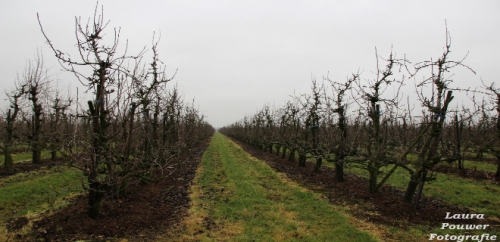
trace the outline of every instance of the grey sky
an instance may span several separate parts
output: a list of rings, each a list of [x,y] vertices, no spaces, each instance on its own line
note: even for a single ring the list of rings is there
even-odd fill
[[[477,75],[459,71],[455,78],[454,87],[478,86],[481,78],[488,82],[497,81],[500,51],[500,1],[326,1],[145,1],[99,1],[103,5],[105,18],[111,21],[108,30],[121,26],[123,44],[128,38],[130,55],[136,53],[144,46],[150,47],[153,31],[161,31],[160,58],[165,62],[169,76],[178,68],[178,73],[175,80],[187,101],[194,99],[196,104],[213,126],[220,127],[240,119],[246,114],[252,114],[266,103],[280,107],[294,93],[309,93],[311,76],[315,76],[318,80],[329,73],[330,79],[342,81],[353,72],[362,71],[362,79],[371,79],[375,70],[375,46],[381,56],[388,56],[391,46],[399,58],[405,56],[413,62],[436,59],[441,55],[445,41],[445,18],[452,38],[452,58],[457,60],[470,53],[465,63],[477,71]],[[3,1],[0,6],[2,36],[0,43],[2,57],[0,89],[11,88],[17,74],[22,72],[28,59],[32,59],[38,48],[43,50],[46,64],[52,74],[57,74],[60,68],[42,36],[36,18],[38,11],[46,32],[58,49],[71,53],[75,51],[74,16],[80,16],[85,20],[93,15],[96,2],[76,0],[56,0],[52,1],[26,0],[22,1]],[[72,75],[58,74],[61,85],[71,84],[71,89],[79,85]]]

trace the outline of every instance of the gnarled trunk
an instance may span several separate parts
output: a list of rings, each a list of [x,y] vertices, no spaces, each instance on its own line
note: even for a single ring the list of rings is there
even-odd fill
[[[344,164],[343,160],[342,162],[337,161],[336,163],[335,161],[335,181],[338,182],[344,182]]]

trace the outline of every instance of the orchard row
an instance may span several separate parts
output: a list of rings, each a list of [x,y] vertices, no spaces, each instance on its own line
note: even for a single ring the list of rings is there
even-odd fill
[[[214,131],[211,125],[206,122],[193,103],[184,102],[176,87],[167,88],[167,84],[173,79],[166,76],[165,69],[158,57],[158,41],[153,36],[152,55],[147,58],[145,50],[135,55],[130,55],[126,53],[118,54],[119,30],[115,29],[114,38],[104,40],[106,23],[97,10],[91,24],[83,23],[76,17],[76,57],[57,49],[46,34],[39,18],[39,24],[47,42],[62,68],[74,75],[92,96],[86,101],[60,95],[63,91],[51,87],[51,78],[44,67],[42,54],[37,54],[35,60],[30,63],[12,91],[7,92],[10,105],[1,124],[5,131],[1,133],[3,141],[1,147],[5,157],[4,167],[8,168],[14,166],[11,153],[24,143],[33,154],[32,163],[41,163],[41,150],[49,150],[54,160],[59,152],[69,166],[80,169],[85,177],[84,187],[88,193],[89,216],[93,218],[100,216],[103,199],[124,196],[130,183],[143,183],[158,179],[154,174],[168,175],[166,168],[181,155],[196,147],[199,143],[211,137]]]
[[[386,63],[374,72],[375,77],[371,79],[362,79],[360,73],[355,73],[344,82],[333,81],[326,77],[322,82],[313,79],[310,93],[295,96],[282,107],[274,108],[267,105],[255,114],[220,129],[220,132],[264,150],[275,153],[292,161],[298,160],[299,166],[305,166],[307,158],[316,162],[315,171],[319,172],[323,161],[333,162],[335,166],[335,182],[344,182],[344,167],[348,164],[363,168],[369,175],[369,191],[374,193],[379,190],[396,169],[404,169],[411,175],[403,199],[407,203],[414,202],[417,206],[425,182],[433,179],[432,170],[435,166],[443,162],[456,163],[459,169],[463,169],[464,158],[475,152],[480,159],[485,152],[497,158],[496,178],[500,178],[500,88],[482,83],[481,87],[461,89],[451,86],[452,80],[449,73],[455,68],[475,72],[461,61],[450,60],[451,41],[446,31],[446,44],[442,54],[438,59],[413,64],[405,59],[397,59],[392,51],[386,60],[377,54],[377,63]],[[454,93],[466,92],[476,100],[475,95],[485,97],[482,102],[477,101],[469,106],[464,106],[454,110],[450,108],[454,100]],[[416,103],[402,102],[402,87],[406,82],[414,80]],[[424,108],[417,116],[416,111],[410,108],[416,104]]]

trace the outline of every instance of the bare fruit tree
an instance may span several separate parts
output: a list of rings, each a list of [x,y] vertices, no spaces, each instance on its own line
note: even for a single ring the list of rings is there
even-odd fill
[[[497,169],[495,175],[495,179],[499,180],[500,178],[500,88],[495,86],[495,83],[491,83],[490,85],[486,85],[483,81],[483,88],[486,89],[486,93],[491,97],[491,103],[496,111],[496,115],[493,115],[492,118],[496,128],[495,133],[494,144],[490,146],[491,152],[496,156],[497,160]]]
[[[14,144],[14,132],[16,128],[16,123],[18,115],[21,110],[20,104],[22,96],[24,96],[25,90],[25,85],[19,85],[19,82],[16,82],[16,88],[12,91],[7,94],[10,104],[9,108],[6,112],[5,120],[6,120],[5,134],[1,148],[4,153],[4,168],[13,168],[13,161],[11,151],[12,153],[12,147]]]
[[[87,150],[89,154],[88,159],[81,168],[87,178],[89,216],[93,218],[99,216],[103,199],[106,192],[116,186],[116,180],[120,167],[113,151],[115,144],[111,140],[109,128],[112,122],[111,111],[120,104],[112,96],[115,90],[123,86],[124,76],[128,76],[129,72],[123,66],[125,60],[139,58],[143,53],[133,56],[127,56],[126,50],[122,55],[118,55],[120,29],[114,29],[114,39],[109,47],[102,43],[104,31],[109,23],[104,21],[103,10],[99,15],[97,5],[96,7],[93,20],[90,25],[83,24],[80,17],[75,19],[77,47],[80,61],[75,60],[68,54],[56,49],[44,31],[39,16],[38,19],[43,35],[63,68],[75,74],[81,83],[93,92],[94,100],[88,102],[88,117],[91,123],[92,134],[89,141],[91,147]],[[83,72],[82,68],[90,68],[92,74],[88,76],[88,72]]]
[[[330,84],[332,88],[332,97],[326,98],[325,103],[329,114],[337,114],[338,116],[337,122],[333,125],[333,120],[329,122],[339,131],[337,137],[330,137],[333,142],[331,150],[334,155],[333,161],[335,165],[335,180],[338,182],[344,182],[344,172],[345,160],[351,152],[352,147],[347,143],[349,142],[348,135],[348,126],[347,110],[348,106],[345,99],[347,94],[346,92],[351,90],[353,82],[359,79],[359,73],[355,73],[344,83],[335,82],[327,77],[326,79]]]
[[[414,75],[425,70],[430,70],[430,76],[417,84],[417,88],[421,89],[418,93],[422,104],[428,111],[425,117],[425,123],[428,128],[421,132],[423,144],[417,155],[417,160],[413,165],[414,169],[410,169],[411,178],[406,190],[403,201],[410,203],[416,195],[414,203],[417,207],[427,178],[429,169],[442,161],[447,160],[439,148],[445,122],[449,106],[453,98],[452,91],[449,87],[449,84],[452,80],[446,75],[452,68],[459,67],[463,67],[475,73],[472,69],[462,63],[463,59],[459,61],[454,61],[449,59],[451,43],[450,34],[446,28],[446,44],[442,55],[437,60],[433,60],[416,63]],[[432,96],[425,96],[422,89],[427,85],[432,85]]]
[[[375,80],[368,80],[365,84],[358,79],[356,83],[358,92],[364,99],[365,103],[360,103],[360,106],[365,106],[365,112],[363,112],[366,117],[363,127],[367,137],[358,140],[361,150],[355,160],[362,168],[367,170],[369,174],[369,192],[377,192],[387,179],[387,178],[378,181],[382,168],[392,164],[396,165],[398,162],[392,154],[390,145],[393,141],[393,137],[384,132],[384,127],[388,127],[390,122],[394,119],[394,115],[397,111],[400,91],[405,76],[399,77],[395,76],[394,72],[397,68],[405,65],[406,60],[397,59],[391,50],[389,58],[384,59],[379,56],[376,49],[377,68]],[[394,88],[393,96],[389,97],[382,96],[389,88]],[[379,67],[379,59],[386,61],[385,68]],[[385,107],[384,114],[381,110]]]
[[[29,126],[31,130],[30,141],[30,148],[32,152],[32,161],[35,165],[41,163],[41,153],[44,146],[44,142],[42,142],[42,125],[44,112],[43,107],[43,99],[47,98],[50,79],[45,68],[42,54],[38,53],[36,56],[34,61],[29,61],[27,68],[23,74],[22,85],[25,85],[26,89],[25,93],[30,103],[32,109],[31,120],[28,120]]]

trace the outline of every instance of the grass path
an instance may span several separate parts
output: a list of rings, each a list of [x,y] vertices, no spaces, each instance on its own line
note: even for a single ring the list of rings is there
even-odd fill
[[[202,160],[195,183],[192,187],[192,205],[189,211],[189,216],[183,223],[183,228],[174,235],[174,240],[183,241],[378,241],[371,235],[357,229],[348,222],[349,218],[344,215],[318,195],[300,187],[282,177],[268,166],[264,162],[252,157],[240,147],[221,134],[216,133]]]

